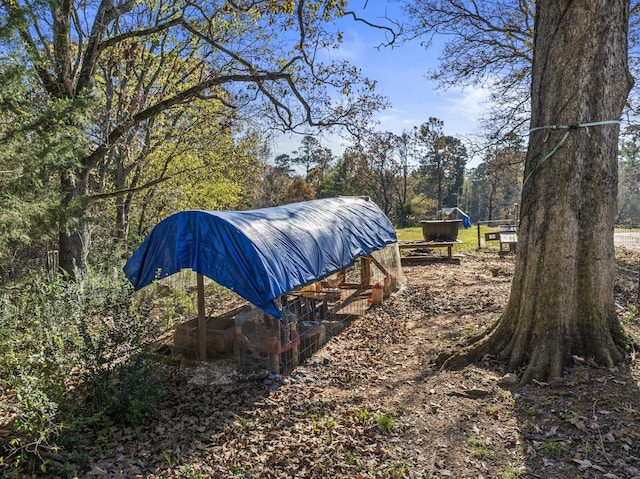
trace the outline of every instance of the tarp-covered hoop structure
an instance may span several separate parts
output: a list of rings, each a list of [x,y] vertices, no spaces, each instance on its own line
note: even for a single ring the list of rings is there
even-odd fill
[[[277,299],[283,294],[327,276],[346,267],[359,257],[366,256],[397,241],[395,229],[384,213],[371,201],[358,197],[339,197],[295,203],[276,207],[244,211],[207,211],[193,210],[176,213],[157,224],[124,266],[124,272],[136,289],[142,288],[157,280],[189,268],[230,289],[270,315],[282,318]]]

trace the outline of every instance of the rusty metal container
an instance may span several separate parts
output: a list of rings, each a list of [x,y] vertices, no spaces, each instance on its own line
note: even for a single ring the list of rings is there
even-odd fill
[[[459,228],[463,221],[460,219],[458,220],[425,220],[421,221],[422,230],[425,241],[447,242],[456,241]]]

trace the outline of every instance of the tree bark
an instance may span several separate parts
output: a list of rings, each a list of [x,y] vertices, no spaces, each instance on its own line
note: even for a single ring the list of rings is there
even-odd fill
[[[61,182],[62,189],[66,192],[61,205],[61,211],[64,216],[60,221],[60,226],[58,239],[59,257],[59,269],[73,279],[79,274],[87,270],[87,260],[90,244],[90,232],[87,218],[86,203],[85,199],[88,191],[89,172],[86,170],[76,175],[71,173],[63,178]]]
[[[532,83],[531,131],[525,167],[518,251],[510,298],[504,313],[488,336],[445,364],[451,365],[489,353],[507,362],[510,371],[525,367],[521,383],[559,377],[574,355],[592,358],[599,364],[609,367],[622,359],[623,333],[615,312],[613,288],[615,271],[613,233],[616,210],[618,123],[554,129],[555,126],[619,120],[632,83],[627,64],[628,0],[579,2],[568,0],[539,0],[537,4]]]

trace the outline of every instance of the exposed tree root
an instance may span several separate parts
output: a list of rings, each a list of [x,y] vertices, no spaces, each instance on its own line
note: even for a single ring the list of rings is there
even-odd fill
[[[505,327],[500,327],[500,320],[495,327],[474,339],[471,343],[459,350],[441,353],[436,360],[436,365],[439,370],[458,369],[481,360],[485,355],[489,354],[506,363],[509,370],[514,371],[524,367],[519,383],[521,385],[530,383],[534,380],[543,381],[561,377],[564,370],[570,360],[563,355],[562,348],[558,345],[550,350],[545,348],[538,349],[530,345],[530,354],[521,354],[520,348],[514,346],[514,336],[511,332],[507,333]],[[599,356],[594,359],[604,367],[609,367],[620,361],[622,357],[620,349],[613,344],[613,349],[599,348]]]
[[[486,333],[470,345],[469,345],[458,351],[444,353],[440,354],[436,361],[436,365],[440,370],[449,369],[454,369],[462,367],[479,360],[488,352],[491,341],[491,333]]]

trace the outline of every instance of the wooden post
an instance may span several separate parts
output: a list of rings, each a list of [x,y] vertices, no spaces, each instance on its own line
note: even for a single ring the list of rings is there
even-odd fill
[[[373,256],[369,256],[369,258],[380,271],[383,275],[388,276],[389,276],[389,272],[385,269],[381,263],[376,260]]]
[[[298,344],[294,344],[291,349],[292,353],[292,367],[295,368],[299,365],[299,357]],[[290,322],[291,341],[295,338],[297,334],[297,322]]]
[[[370,257],[360,257],[361,265],[361,286],[364,288],[368,288],[371,284],[371,274]]]
[[[205,309],[204,286],[204,278],[199,272],[197,275],[197,291],[198,299],[197,297],[198,315],[198,330],[199,352],[200,361],[206,361],[207,357],[206,325]]]

